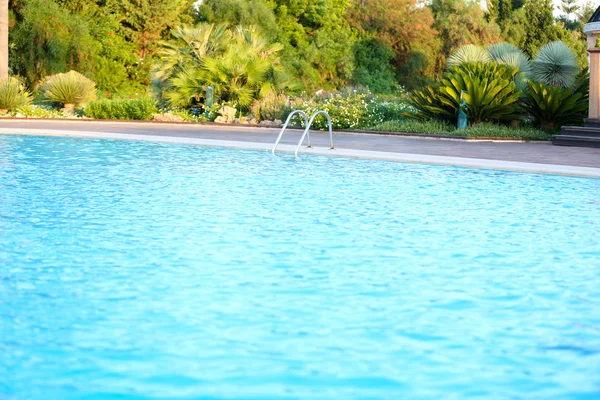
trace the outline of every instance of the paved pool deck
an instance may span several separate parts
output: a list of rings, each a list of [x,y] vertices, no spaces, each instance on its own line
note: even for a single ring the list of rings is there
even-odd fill
[[[335,150],[328,150],[328,135],[324,132],[311,132],[312,148],[302,147],[300,154],[308,154],[389,160],[404,162],[460,166],[478,168],[593,177],[600,178],[600,148],[589,148],[554,146],[548,142],[523,143],[519,142],[469,141],[344,132],[334,132]],[[25,134],[154,141],[158,142],[239,148],[254,150],[270,150],[280,129],[251,127],[186,124],[174,124],[134,122],[110,122],[66,120],[0,120],[0,134]],[[292,129],[285,133],[278,150],[282,152],[293,152],[303,131]]]

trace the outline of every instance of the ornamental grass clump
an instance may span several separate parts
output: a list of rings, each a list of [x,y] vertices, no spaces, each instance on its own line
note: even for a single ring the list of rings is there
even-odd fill
[[[50,102],[62,104],[66,113],[72,114],[76,106],[82,106],[96,98],[96,90],[95,83],[81,74],[75,71],[70,71],[66,73],[61,73],[47,77],[41,85],[41,91],[44,97]]]
[[[9,77],[0,79],[0,114],[4,115],[6,113],[31,102],[31,98],[25,87],[19,79],[14,77]]]

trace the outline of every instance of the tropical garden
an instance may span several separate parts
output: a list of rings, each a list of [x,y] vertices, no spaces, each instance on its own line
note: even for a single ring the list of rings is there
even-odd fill
[[[169,0],[1,0],[8,27],[8,53],[2,57],[7,66],[0,65],[0,114],[10,117],[120,119],[237,123],[277,126],[295,109],[328,111],[336,129],[371,130],[502,138],[547,139],[563,125],[581,125],[586,114],[588,98],[587,53],[583,25],[595,10],[589,4],[580,8],[574,0],[562,0],[559,19],[550,0],[488,0],[487,7],[465,0]],[[456,130],[459,111],[467,115],[468,129]],[[325,128],[325,120],[317,120],[316,127]]]

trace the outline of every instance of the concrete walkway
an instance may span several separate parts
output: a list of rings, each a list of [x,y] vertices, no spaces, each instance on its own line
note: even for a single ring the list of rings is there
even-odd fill
[[[413,138],[409,137],[354,133],[334,133],[336,151],[327,153],[328,137],[325,132],[312,132],[311,137],[315,147],[311,150],[302,149],[302,153],[385,159],[403,161],[500,169],[600,177],[600,149],[556,146],[546,143],[496,142]],[[278,129],[190,124],[163,124],[136,122],[109,122],[62,120],[8,120],[0,120],[0,133],[44,134],[148,140],[257,149],[269,149],[279,133]],[[288,130],[282,140],[282,151],[292,151],[300,137],[301,130]]]

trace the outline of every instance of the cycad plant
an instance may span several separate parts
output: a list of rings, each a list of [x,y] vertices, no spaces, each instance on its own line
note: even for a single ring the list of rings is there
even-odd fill
[[[518,72],[517,68],[508,65],[478,62],[480,63],[464,63],[451,68],[443,77],[442,81],[438,84],[426,87],[421,90],[413,92],[411,99],[412,104],[418,111],[412,114],[405,114],[405,116],[420,119],[427,119],[436,118],[456,122],[458,111],[460,107],[461,97],[465,102],[465,111],[470,122],[474,124],[486,121],[514,120],[520,118],[520,110],[519,99],[521,94],[516,88],[514,80]]]
[[[30,103],[31,99],[30,95],[23,84],[20,79],[13,77],[9,77],[0,79],[0,114],[6,114],[7,112],[24,105]]]
[[[548,85],[567,87],[574,87],[577,81],[577,77],[580,70],[574,52],[563,42],[557,41],[549,43],[540,49],[532,63],[532,79],[537,82]]]
[[[95,83],[81,74],[75,71],[68,71],[70,72],[53,75],[45,78],[41,86],[41,91],[46,100],[50,102],[62,104],[66,113],[73,113],[75,106],[80,106],[84,105],[88,102],[94,100],[96,96],[96,90]]]
[[[589,91],[589,76],[587,72],[580,74],[576,80],[576,84],[572,88],[550,85],[538,82],[530,81],[524,104],[525,110],[531,114],[535,119],[540,128],[546,131],[551,132],[559,130],[562,125],[582,125],[588,109],[589,103],[588,97]]]

